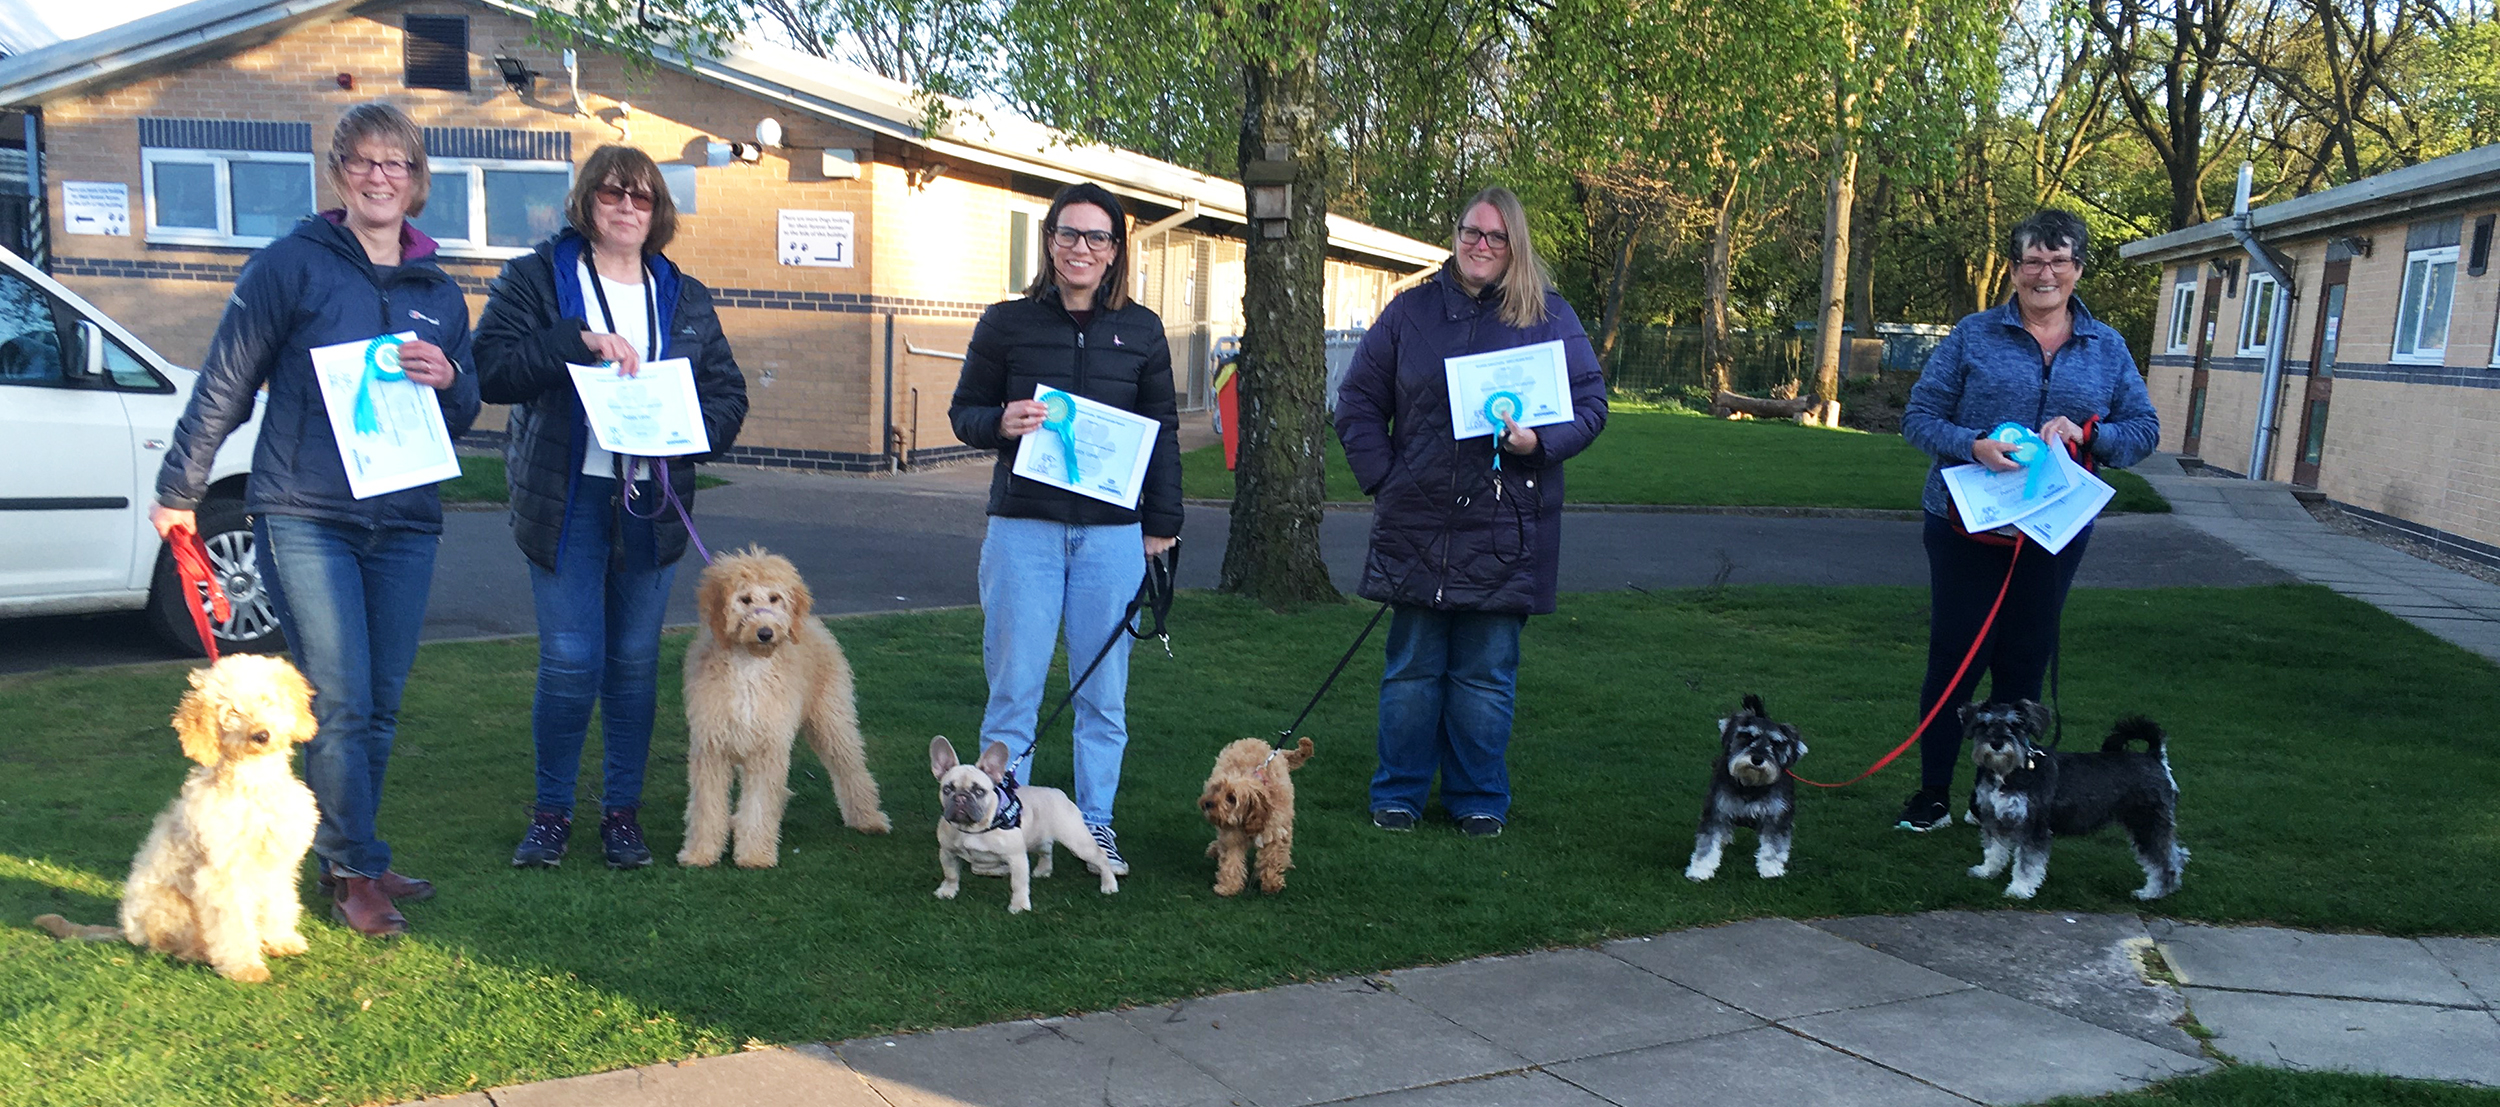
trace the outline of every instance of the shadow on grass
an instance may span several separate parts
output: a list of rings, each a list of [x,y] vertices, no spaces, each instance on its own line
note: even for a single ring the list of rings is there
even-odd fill
[[[1769,915],[1800,917],[2002,906],[1997,886],[1962,875],[1979,851],[1972,831],[1909,836],[1888,829],[1909,772],[1805,798],[1790,877],[1765,883],[1739,863],[1705,886],[1680,877],[1720,715],[1751,691],[1810,740],[1809,775],[1853,774],[1905,733],[1924,653],[1924,593],[1910,589],[1735,588],[1685,593],[1576,595],[1528,629],[1512,767],[1518,802],[1502,839],[1464,840],[1436,813],[1413,835],[1377,833],[1364,817],[1380,649],[1366,648],[1307,725],[1319,756],[1299,773],[1298,862],[1284,895],[1217,899],[1193,800],[1217,748],[1287,723],[1371,611],[1351,604],[1276,616],[1224,597],[1186,594],[1174,618],[1176,659],[1136,651],[1119,827],[1134,870],[1117,896],[1100,896],[1067,857],[1026,915],[1008,916],[1003,881],[973,880],[955,902],[937,902],[928,736],[975,736],[983,697],[977,611],[834,621],[856,667],[872,762],[898,831],[879,838],[842,829],[821,770],[801,751],[777,870],[680,870],[670,858],[682,833],[685,734],[675,679],[685,639],[670,637],[644,819],[661,863],[630,874],[600,868],[587,819],[562,869],[511,870],[532,773],[528,717],[536,647],[526,641],[428,646],[412,682],[382,821],[403,870],[437,880],[442,896],[407,909],[417,933],[385,945],[312,923],[313,953],[275,964],[276,983],[251,989],[126,948],[55,944],[22,924],[64,902],[100,922],[133,848],[184,772],[163,721],[182,683],[178,667],[0,679],[0,920],[0,1067],[34,1077],[24,1102],[389,1100],[786,1042],[1087,1010]],[[2500,930],[2494,817],[2469,817],[2500,778],[2485,736],[2500,728],[2500,683],[2491,665],[2323,588],[2077,592],[2066,620],[2065,709],[2080,736],[2139,710],[2169,727],[2193,863],[2166,916],[2406,933]],[[2061,845],[2039,909],[2133,912],[2140,875],[2117,837]],[[1065,722],[1046,735],[1038,782],[1067,784]],[[2404,835],[2353,835],[2354,826],[2406,827]],[[598,793],[595,747],[582,793]]]

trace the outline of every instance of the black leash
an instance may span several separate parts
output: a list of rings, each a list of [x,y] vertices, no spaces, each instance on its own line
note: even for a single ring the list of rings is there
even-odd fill
[[[1390,607],[1390,603],[1384,601],[1338,662],[1294,721],[1279,734],[1279,747],[1289,744],[1298,729],[1321,700]]]
[[[1117,627],[1082,673],[1074,679],[1058,705],[1034,728],[1035,741],[1069,706],[1077,692],[1125,635],[1139,639],[1153,637],[1162,641],[1169,657],[1170,651],[1167,619],[1173,603],[1179,553],[1178,539],[1165,552],[1147,558],[1147,568],[1137,596],[1129,602]],[[1141,611],[1152,619],[1151,629],[1144,629],[1139,618]]]

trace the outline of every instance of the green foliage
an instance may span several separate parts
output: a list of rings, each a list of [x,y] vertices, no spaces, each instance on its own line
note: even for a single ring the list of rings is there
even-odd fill
[[[502,457],[494,455],[464,455],[459,459],[462,472],[460,476],[437,486],[443,503],[458,505],[486,505],[507,503],[509,498],[506,464]],[[716,487],[731,482],[707,473],[697,473],[696,489]]]
[[[2335,1072],[2298,1071],[2234,1064],[2214,1073],[2161,1083],[2140,1091],[2089,1099],[2061,1097],[2041,1107],[2493,1107],[2500,1104],[2500,1090],[2434,1082]]]

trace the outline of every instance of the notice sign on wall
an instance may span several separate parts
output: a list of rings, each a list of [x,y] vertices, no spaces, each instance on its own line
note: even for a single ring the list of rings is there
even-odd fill
[[[853,267],[853,214],[848,212],[781,210],[779,214],[779,261],[783,266]]]
[[[76,235],[129,236],[130,228],[128,185],[121,182],[97,182],[63,181],[63,214],[66,233]]]

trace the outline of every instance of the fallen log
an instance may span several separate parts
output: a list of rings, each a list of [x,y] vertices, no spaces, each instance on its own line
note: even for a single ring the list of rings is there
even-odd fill
[[[1809,411],[1819,409],[1819,403],[1813,396],[1802,396],[1790,399],[1755,398],[1720,389],[1714,396],[1710,410],[1712,417],[1726,418],[1736,415],[1768,418],[1795,419]]]

